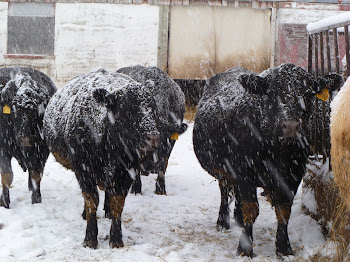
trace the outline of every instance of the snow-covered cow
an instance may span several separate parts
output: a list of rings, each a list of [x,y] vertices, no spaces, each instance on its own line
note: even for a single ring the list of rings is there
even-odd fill
[[[96,215],[99,199],[97,185],[107,192],[109,212],[112,219],[110,234],[110,247],[123,247],[121,224],[121,217],[126,196],[132,183],[141,167],[141,161],[154,151],[159,143],[159,132],[157,128],[157,108],[151,92],[152,84],[143,85],[124,74],[112,73],[102,69],[98,69],[90,73],[74,78],[55,94],[48,105],[44,119],[44,134],[50,150],[60,164],[75,172],[76,177],[83,193],[87,224],[84,245],[95,249],[98,243],[97,238],[98,233]]]
[[[193,138],[194,149],[197,157],[203,168],[218,180],[221,193],[221,203],[217,225],[226,229],[230,227],[229,205],[228,198],[231,189],[235,194],[235,219],[242,227],[242,234],[240,238],[237,253],[241,255],[253,256],[253,241],[252,228],[255,220],[259,213],[256,187],[263,187],[275,208],[278,224],[276,238],[276,253],[280,255],[291,255],[292,251],[289,241],[287,228],[294,197],[305,171],[309,145],[304,134],[304,126],[311,114],[311,107],[316,94],[323,93],[325,87],[334,89],[337,82],[327,78],[316,79],[302,68],[291,64],[284,64],[278,67],[266,70],[259,75],[241,68],[231,69],[225,72],[214,75],[206,85],[203,96],[199,103],[194,125]]]
[[[43,171],[49,152],[48,148],[44,142],[42,129],[44,112],[50,98],[56,91],[55,85],[48,76],[32,68],[16,67],[0,68],[0,100],[2,112],[0,114],[0,165],[3,190],[0,201],[0,205],[9,209],[10,200],[9,189],[13,180],[13,174],[11,164],[12,157],[16,158],[24,171],[29,170],[28,188],[32,191],[32,204],[41,202],[40,184]]]
[[[127,74],[135,80],[143,84],[152,83],[153,88],[150,89],[156,103],[158,110],[158,115],[159,119],[157,127],[160,133],[160,145],[154,155],[154,157],[143,163],[143,168],[142,173],[146,174],[153,173],[158,173],[156,184],[155,194],[166,195],[165,182],[165,174],[168,162],[171,152],[178,137],[181,134],[187,129],[187,125],[183,121],[185,110],[185,97],[180,87],[163,71],[156,67],[147,67],[138,65],[129,67],[121,68],[116,72]],[[140,174],[138,174],[132,188],[132,192],[137,193],[141,193],[141,185]]]

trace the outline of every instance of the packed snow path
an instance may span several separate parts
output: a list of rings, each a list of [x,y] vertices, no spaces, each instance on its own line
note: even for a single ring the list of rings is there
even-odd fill
[[[41,185],[42,203],[33,205],[30,201],[30,193],[27,188],[28,174],[23,172],[14,159],[14,180],[11,192],[11,209],[0,208],[0,262],[28,261],[120,261],[124,262],[145,261],[159,262],[208,261],[251,261],[247,258],[237,257],[235,254],[241,230],[234,222],[231,213],[231,230],[220,232],[216,231],[216,223],[220,201],[220,194],[217,182],[201,168],[193,152],[192,139],[193,124],[190,124],[188,130],[179,139],[171,155],[166,176],[167,196],[154,195],[154,182],[156,175],[142,177],[143,195],[128,195],[123,214],[123,238],[125,247],[121,249],[110,249],[108,245],[110,222],[103,214],[104,193],[100,193],[100,205],[98,211],[99,245],[97,250],[82,247],[86,224],[81,215],[83,208],[83,198],[74,174],[57,163],[51,155],[46,165]],[[289,226],[290,241],[295,254],[283,260],[294,261],[297,257],[306,259],[316,251],[325,242],[319,227],[313,219],[301,213],[301,186],[295,199]],[[260,213],[254,225],[254,251],[257,256],[252,261],[280,261],[276,258],[274,242],[277,222],[274,211],[264,197],[259,194]]]

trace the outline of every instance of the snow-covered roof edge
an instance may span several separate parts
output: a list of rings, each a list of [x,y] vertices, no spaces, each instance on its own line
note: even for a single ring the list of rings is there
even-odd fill
[[[328,29],[336,28],[348,25],[350,25],[350,12],[347,12],[342,14],[333,16],[314,22],[307,25],[307,30],[309,34],[317,33],[323,31],[330,30]]]

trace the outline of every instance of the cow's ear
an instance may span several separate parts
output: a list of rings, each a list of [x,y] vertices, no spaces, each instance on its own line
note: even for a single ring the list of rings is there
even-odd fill
[[[106,90],[102,88],[98,88],[94,90],[93,91],[93,97],[98,103],[103,104],[107,107],[111,107],[116,101],[116,97],[110,93]]]
[[[329,93],[340,89],[344,82],[342,77],[338,74],[333,73],[328,75],[318,77],[317,82],[316,97],[324,101],[328,101]]]
[[[239,79],[240,82],[245,89],[251,93],[260,95],[262,94],[266,94],[268,86],[265,79],[257,75],[253,74],[242,74]]]

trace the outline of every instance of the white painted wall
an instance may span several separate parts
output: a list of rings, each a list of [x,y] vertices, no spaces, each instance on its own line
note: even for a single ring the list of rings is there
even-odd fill
[[[7,3],[0,2],[0,66],[10,66],[17,65],[34,67],[49,75],[59,87],[63,87],[65,83],[75,76],[87,73],[98,67],[102,67],[108,70],[114,71],[121,67],[138,64],[157,66],[158,37],[159,7],[148,5],[125,5],[100,3],[56,3],[55,24],[55,56],[42,59],[4,58],[6,52],[7,30]]]
[[[6,2],[0,2],[0,65],[4,63],[4,59],[3,54],[5,54],[7,51],[7,21],[8,7],[8,3]]]
[[[71,4],[56,4],[56,24],[55,59],[57,74],[57,78],[66,80],[76,75],[85,73],[99,66],[114,71],[120,67],[137,64],[150,65],[156,65],[157,61],[158,32],[159,10],[158,6],[142,5],[89,4],[82,4],[75,3]]]

